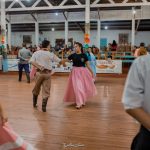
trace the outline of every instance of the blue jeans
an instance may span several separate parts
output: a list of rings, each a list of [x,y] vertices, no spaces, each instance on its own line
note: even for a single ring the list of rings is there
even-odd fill
[[[29,64],[18,64],[19,73],[20,72],[24,71],[22,70],[24,69],[26,73],[30,73],[29,68]]]
[[[28,84],[29,82],[30,84],[30,79],[29,72],[30,74],[29,68],[29,64],[20,64],[19,62],[18,66],[19,74],[19,81],[23,80],[22,79],[22,72],[24,68],[26,75]]]

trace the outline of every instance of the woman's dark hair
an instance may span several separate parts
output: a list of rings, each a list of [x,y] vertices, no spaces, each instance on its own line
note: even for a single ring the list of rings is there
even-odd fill
[[[140,46],[143,47],[145,46],[145,43],[141,42],[143,43],[140,43]]]
[[[112,45],[115,46],[117,45],[116,41],[114,39]]]
[[[82,54],[83,52],[83,45],[81,43],[77,42],[74,44],[77,44],[81,49]]]
[[[50,41],[46,40],[45,39],[42,43],[42,48],[46,48],[50,45]]]

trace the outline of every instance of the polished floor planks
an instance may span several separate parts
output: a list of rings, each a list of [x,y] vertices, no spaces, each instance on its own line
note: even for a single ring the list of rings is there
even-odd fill
[[[87,103],[85,107],[80,110],[76,110],[73,104],[69,105],[64,104],[62,101],[66,85],[67,80],[68,76],[53,76],[52,79],[51,96],[49,100],[47,109],[47,113],[41,112],[41,94],[39,97],[39,108],[36,110],[32,108],[32,94],[31,92],[34,85],[34,82],[27,84],[24,77],[23,81],[20,84],[17,80],[17,75],[0,75],[0,100],[5,107],[10,123],[16,132],[20,134],[23,138],[35,146],[39,150],[128,150],[130,146],[131,141],[138,129],[139,125],[129,116],[125,113],[121,101],[122,93],[125,81],[125,77],[117,78],[106,76],[98,77],[96,85],[98,91],[98,95],[93,98]]]

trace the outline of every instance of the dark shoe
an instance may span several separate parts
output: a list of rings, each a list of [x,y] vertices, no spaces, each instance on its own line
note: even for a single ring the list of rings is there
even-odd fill
[[[33,95],[33,107],[36,108],[37,106],[37,102],[38,96],[37,95]]]
[[[42,111],[45,112],[46,112],[46,109],[48,98],[44,99],[43,98],[42,107]]]
[[[30,83],[30,77],[29,73],[26,73],[27,81],[27,83]]]
[[[22,78],[22,73],[23,72],[19,71],[19,77],[18,81],[21,82]]]

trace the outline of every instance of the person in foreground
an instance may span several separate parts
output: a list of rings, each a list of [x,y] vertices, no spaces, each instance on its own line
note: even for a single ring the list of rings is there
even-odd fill
[[[28,143],[24,140],[13,130],[9,124],[6,116],[5,115],[2,107],[0,103],[0,150],[36,150],[36,148],[32,148],[34,147]]]
[[[131,145],[131,150],[150,150],[150,55],[146,55],[144,56],[138,57],[133,63],[130,69],[125,86],[125,87],[122,100],[123,102],[124,107],[127,113],[137,120],[140,124],[140,129],[138,133],[133,140],[132,144]]]
[[[64,102],[75,102],[76,104],[76,108],[78,109],[85,105],[85,103],[87,100],[89,98],[97,94],[96,88],[93,81],[94,75],[91,69],[89,64],[87,55],[83,53],[83,48],[81,43],[77,42],[76,43],[74,47],[75,47],[75,53],[70,55],[66,61],[72,61],[73,63],[73,68],[71,72],[69,77],[68,82],[67,88],[64,97]]]
[[[3,109],[1,103],[0,105],[0,124],[3,126],[7,121],[7,117],[5,117]]]

